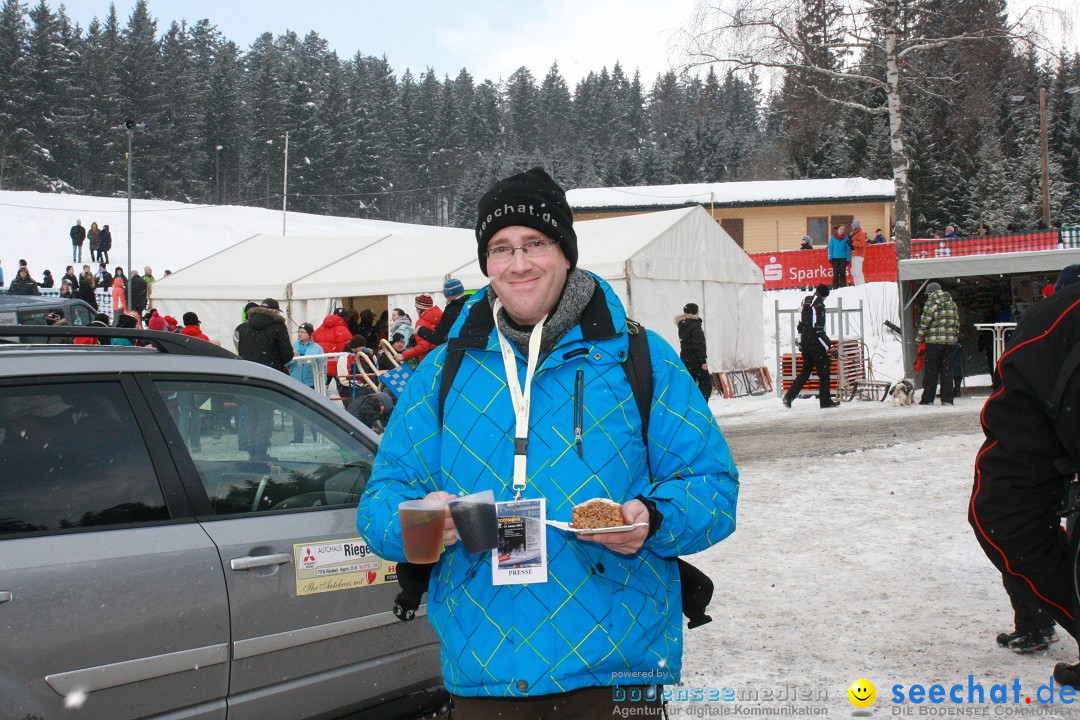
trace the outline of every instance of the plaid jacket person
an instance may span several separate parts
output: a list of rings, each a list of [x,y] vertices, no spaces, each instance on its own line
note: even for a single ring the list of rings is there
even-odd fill
[[[924,307],[916,337],[916,343],[941,344],[956,344],[958,340],[959,326],[959,318],[957,306],[950,295],[945,290],[939,290],[930,295]]]

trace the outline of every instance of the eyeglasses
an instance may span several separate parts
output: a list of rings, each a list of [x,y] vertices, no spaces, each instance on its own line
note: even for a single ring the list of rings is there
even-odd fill
[[[538,257],[547,254],[556,243],[556,241],[546,238],[530,241],[518,247],[508,245],[491,248],[486,251],[486,257],[490,260],[498,262],[508,262],[513,256],[514,252],[520,250],[527,256]]]

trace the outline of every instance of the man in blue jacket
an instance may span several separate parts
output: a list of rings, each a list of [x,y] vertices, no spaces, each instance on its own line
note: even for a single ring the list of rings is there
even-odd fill
[[[674,350],[656,334],[647,334],[654,384],[646,447],[633,391],[624,366],[629,346],[625,311],[610,286],[577,266],[577,239],[565,193],[540,167],[498,182],[480,201],[476,233],[480,266],[491,282],[468,301],[446,344],[436,349],[417,367],[388,425],[358,512],[358,530],[378,555],[399,562],[405,559],[398,513],[400,501],[425,497],[443,499],[491,489],[498,503],[541,503],[547,520],[568,522],[574,507],[596,497],[618,502],[628,531],[583,535],[541,524],[543,570],[533,582],[508,582],[502,562],[524,540],[500,536],[500,551],[469,554],[457,540],[449,514],[444,522],[442,553],[434,566],[429,586],[428,616],[441,642],[444,682],[455,701],[455,717],[540,717],[555,711],[566,717],[609,717],[619,705],[611,686],[675,684],[679,681],[682,663],[681,601],[676,556],[702,551],[734,531],[738,484],[736,467],[708,406]],[[458,352],[460,363],[442,403],[440,397],[444,366]]]

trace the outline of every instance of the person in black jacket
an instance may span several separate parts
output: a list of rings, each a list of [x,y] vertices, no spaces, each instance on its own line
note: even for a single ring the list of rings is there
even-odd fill
[[[66,267],[65,273],[61,280],[61,284],[65,279],[69,282],[72,288],[73,292],[78,290],[79,286],[79,279],[77,275],[74,271],[74,267],[70,265]]]
[[[814,294],[806,296],[802,303],[799,326],[802,369],[783,398],[783,405],[789,408],[808,379],[811,373],[816,371],[819,381],[819,404],[822,409],[838,407],[839,403],[832,399],[830,386],[831,342],[825,332],[826,311],[824,301],[830,294],[830,287],[819,283]]]
[[[109,251],[112,246],[112,237],[109,225],[105,224],[100,231],[99,240],[99,257],[101,262],[109,263]]]
[[[75,225],[70,228],[69,235],[72,241],[73,251],[73,263],[77,263],[81,262],[82,247],[86,237],[86,230],[82,225],[81,220],[77,220]]]
[[[17,275],[10,284],[8,292],[12,295],[40,295],[39,284],[30,277],[29,272],[26,267],[20,267]]]
[[[136,271],[132,273],[130,278],[131,288],[131,309],[142,315],[146,309],[148,304],[148,286],[146,281],[142,275]]]
[[[443,293],[447,302],[437,326],[432,330],[422,326],[417,327],[416,334],[436,347],[446,342],[450,332],[458,318],[469,296],[464,293],[464,287],[462,282],[454,277],[445,281]]]
[[[986,439],[976,459],[968,519],[984,552],[1003,575],[1026,586],[1043,609],[1074,637],[1080,639],[1076,622],[1078,599],[1074,581],[1076,544],[1061,525],[1061,514],[1074,519],[1069,490],[1080,464],[1080,282],[1055,289],[1054,294],[1025,312],[994,372],[994,390],[980,415]],[[1053,669],[1056,682],[1080,687],[1080,666],[1061,662]]]
[[[712,379],[708,369],[707,358],[706,341],[702,326],[702,320],[698,314],[699,309],[696,303],[687,303],[683,309],[683,314],[676,316],[674,320],[678,328],[680,344],[680,357],[690,374],[694,379],[706,400],[710,397],[712,390]]]
[[[276,300],[272,298],[266,298],[261,305],[251,307],[247,311],[247,320],[237,328],[238,344],[238,354],[242,359],[259,363],[287,373],[286,363],[293,359],[294,353],[283,315]],[[251,460],[268,460],[273,427],[273,408],[253,399],[241,406],[239,421],[240,428],[239,439],[240,449],[247,451]]]

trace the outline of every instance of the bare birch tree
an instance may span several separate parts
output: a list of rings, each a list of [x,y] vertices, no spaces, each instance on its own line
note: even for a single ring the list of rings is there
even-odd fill
[[[770,68],[785,72],[794,71],[826,80],[824,87],[861,88],[864,92],[828,94],[813,84],[815,93],[840,107],[888,117],[895,202],[894,235],[898,260],[910,258],[911,214],[909,195],[909,153],[905,140],[905,92],[933,92],[931,80],[921,76],[912,61],[917,54],[956,43],[996,40],[1034,42],[1034,33],[1026,29],[1023,18],[991,30],[974,30],[942,37],[911,30],[923,26],[910,22],[917,11],[926,9],[918,0],[837,0],[831,3],[840,16],[841,32],[825,37],[826,47],[810,47],[795,29],[804,8],[805,0],[702,0],[679,40],[691,68],[715,64],[741,68]],[[869,57],[884,59],[884,75],[863,60]]]

